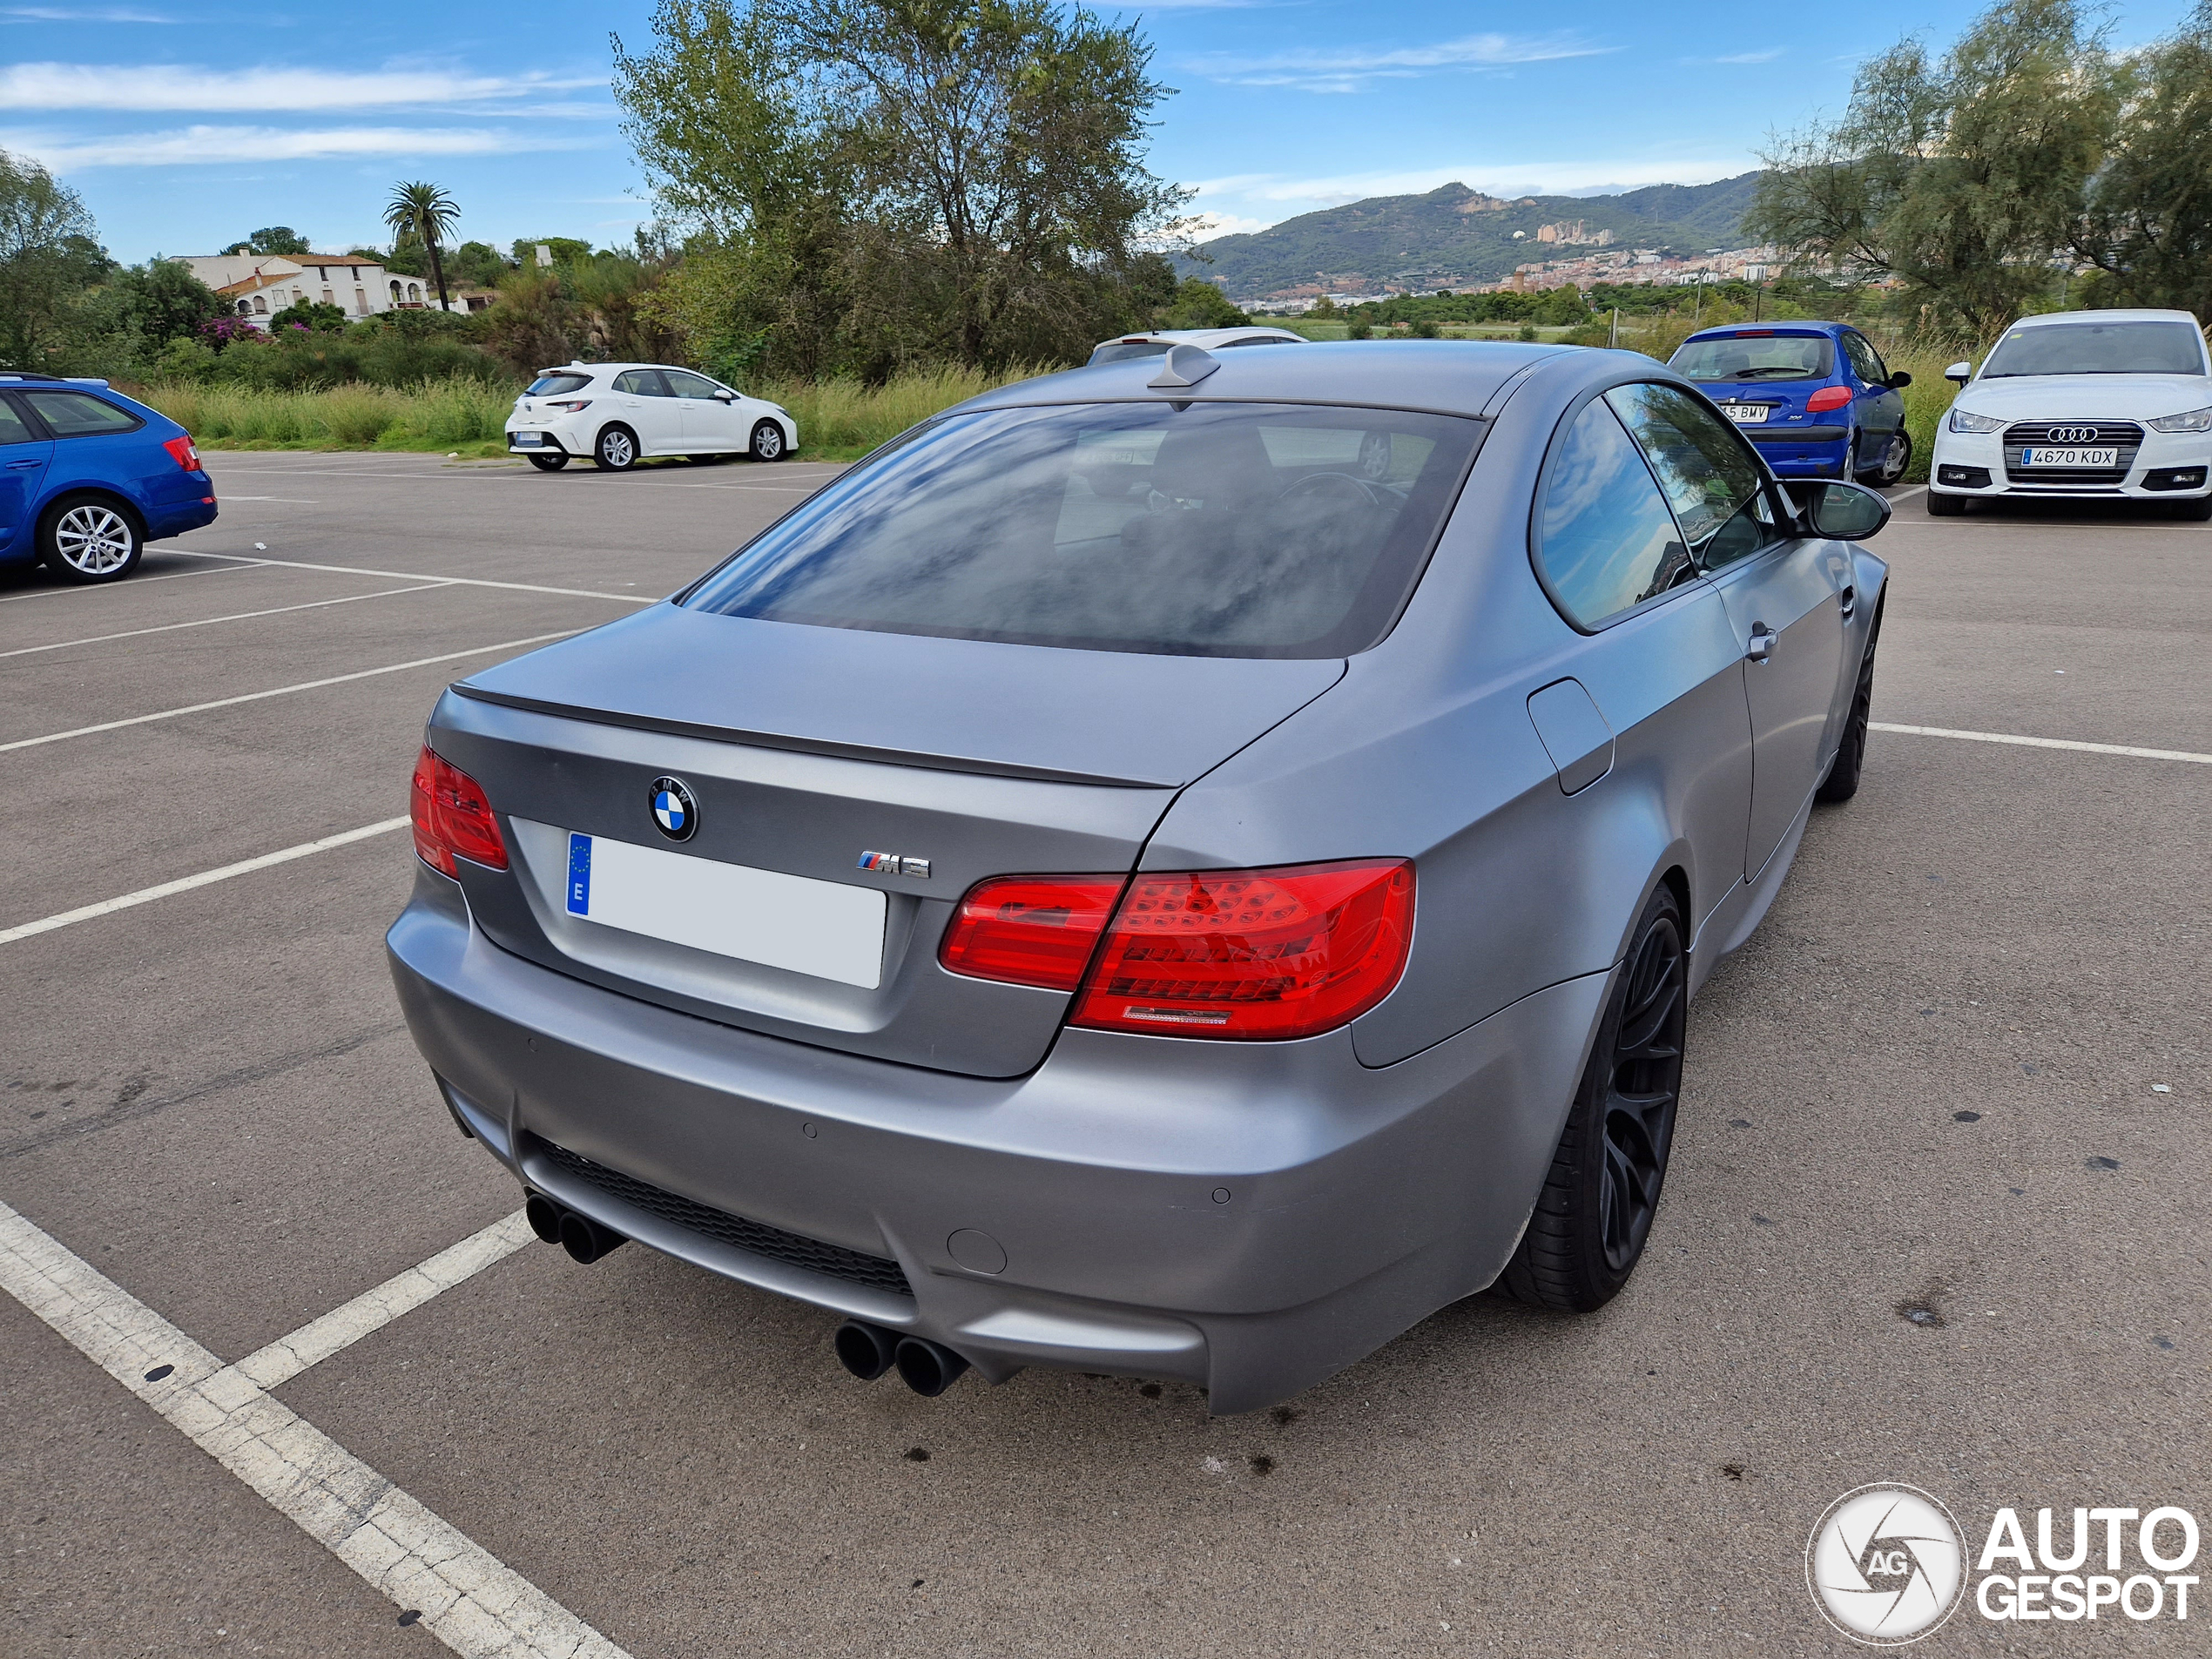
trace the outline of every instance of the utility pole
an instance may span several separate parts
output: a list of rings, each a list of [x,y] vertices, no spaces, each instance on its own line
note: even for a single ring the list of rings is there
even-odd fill
[[[1618,337],[1619,306],[1612,307],[1608,342],[1609,347],[1618,348]]]

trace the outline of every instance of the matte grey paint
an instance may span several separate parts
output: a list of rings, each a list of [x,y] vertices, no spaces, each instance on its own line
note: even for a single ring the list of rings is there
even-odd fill
[[[1676,886],[1693,925],[1692,985],[1757,925],[1786,873],[1839,731],[1886,570],[1863,546],[1787,543],[1583,634],[1563,619],[1534,577],[1528,537],[1541,463],[1568,413],[1609,384],[1676,377],[1628,353],[1395,343],[1227,356],[1194,395],[1486,411],[1494,426],[1414,597],[1387,637],[1344,663],[1151,657],[898,637],[655,610],[482,674],[438,705],[430,741],[482,783],[508,826],[513,872],[466,868],[458,885],[423,869],[389,948],[408,1023],[457,1112],[516,1172],[607,1224],[718,1271],[947,1344],[994,1379],[1031,1362],[1203,1380],[1218,1412],[1255,1407],[1312,1383],[1497,1274],[1523,1230],[1634,919],[1660,881]],[[1063,1029],[1065,996],[947,975],[934,957],[954,899],[986,874],[1252,867],[1359,857],[1412,858],[1419,882],[1413,949],[1394,993],[1349,1028],[1298,1042],[1244,1043]],[[887,889],[894,907],[883,989],[865,993],[655,944],[580,937],[560,911],[556,840],[568,828],[650,842],[641,786],[668,771],[700,797],[699,855]],[[534,1136],[730,1212],[901,1262],[912,1300],[824,1278],[712,1243],[560,1179],[529,1153]],[[1001,389],[979,405],[1157,396],[1139,359]],[[934,860],[929,884],[853,870],[859,850],[889,846]],[[972,1229],[1003,1248],[1002,1271],[963,1265],[947,1241]],[[1599,750],[1592,715],[1610,736],[1610,767],[1570,792]],[[1769,662],[1745,663],[1752,621],[1777,631]]]
[[[1562,793],[1572,795],[1590,786],[1610,771],[1614,756],[1613,734],[1593,699],[1580,682],[1568,678],[1532,693],[1527,705],[1531,720],[1554,765]]]

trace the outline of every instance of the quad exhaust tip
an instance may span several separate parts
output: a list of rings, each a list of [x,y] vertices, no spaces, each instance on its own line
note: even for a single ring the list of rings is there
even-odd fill
[[[969,1366],[969,1362],[957,1352],[925,1338],[906,1336],[857,1320],[848,1319],[837,1329],[833,1343],[839,1360],[851,1374],[865,1381],[874,1381],[894,1368],[912,1390],[927,1399],[942,1394]]]
[[[597,1262],[628,1241],[626,1237],[577,1211],[570,1210],[543,1194],[533,1191],[526,1201],[525,1216],[534,1233],[543,1241],[560,1244],[573,1259],[581,1264]]]

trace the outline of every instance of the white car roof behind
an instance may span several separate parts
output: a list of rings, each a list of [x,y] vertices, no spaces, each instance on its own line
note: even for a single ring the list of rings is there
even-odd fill
[[[2195,315],[2186,311],[2168,309],[2109,309],[2051,314],[2040,314],[2019,318],[2006,329],[2031,327],[2040,327],[2086,322],[2159,321],[2182,322],[2201,331],[2202,326]]]
[[[1247,340],[1259,340],[1305,344],[1304,336],[1287,329],[1259,326],[1240,326],[1211,329],[1153,330],[1129,333],[1098,343],[1106,345],[1150,341],[1193,344],[1211,348]]]

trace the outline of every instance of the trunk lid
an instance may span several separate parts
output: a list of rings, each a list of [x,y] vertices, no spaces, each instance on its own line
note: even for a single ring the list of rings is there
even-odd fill
[[[431,745],[483,786],[506,831],[511,866],[504,873],[463,863],[462,876],[478,923],[497,944],[550,968],[734,1026],[913,1064],[992,1077],[1020,1075],[1041,1061],[1065,1015],[1066,995],[955,976],[938,967],[935,949],[957,900],[978,879],[1015,873],[1127,873],[1176,792],[1334,685],[1343,660],[1209,658],[1091,651],[877,633],[729,617],[662,606],[489,670],[453,687],[431,719]],[[565,905],[572,834],[884,894],[880,981],[871,987],[774,968],[570,914]],[[671,842],[655,824],[655,785],[680,779],[697,803],[691,839]],[[860,868],[868,852],[927,862],[926,876],[907,864]]]

